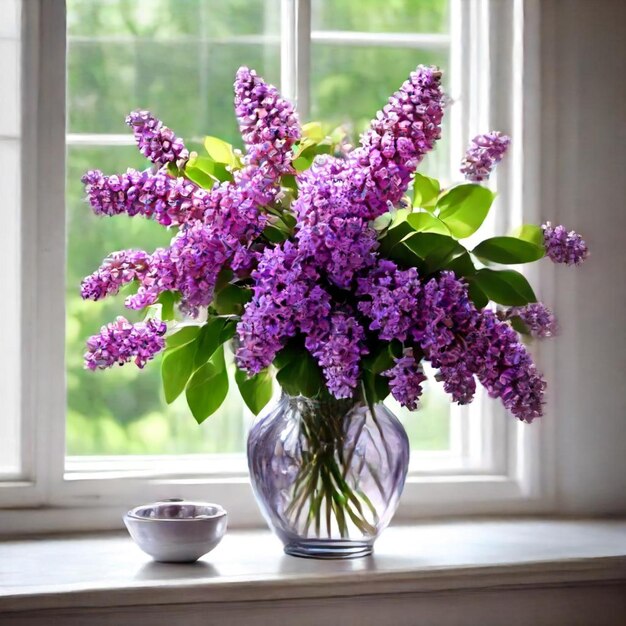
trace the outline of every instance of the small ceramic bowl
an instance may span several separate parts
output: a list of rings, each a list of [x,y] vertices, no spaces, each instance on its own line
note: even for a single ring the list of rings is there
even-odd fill
[[[140,506],[129,511],[123,518],[130,535],[140,548],[159,562],[194,562],[217,546],[226,532],[227,524],[227,512],[219,505],[201,502],[195,502],[173,499]]]

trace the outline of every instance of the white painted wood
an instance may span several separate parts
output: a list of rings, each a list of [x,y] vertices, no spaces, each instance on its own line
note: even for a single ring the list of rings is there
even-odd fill
[[[626,178],[623,173],[626,154],[626,3],[616,0],[556,0],[540,3],[541,19],[543,115],[541,121],[541,214],[585,234],[592,256],[582,268],[555,267],[555,294],[552,303],[559,313],[562,331],[559,340],[550,346],[556,364],[550,397],[555,426],[558,509],[573,512],[618,513],[626,511],[626,397],[623,380],[626,369],[626,337],[623,313],[626,307],[626,261],[624,238],[626,230]]]
[[[415,624],[415,618],[438,624],[621,624],[626,611],[626,523],[622,521],[487,520],[462,522],[430,523],[389,529],[378,542],[373,558],[340,561],[303,560],[283,555],[279,542],[265,531],[231,532],[218,547],[194,566],[155,564],[124,535],[92,536],[0,543],[0,622],[8,624],[74,624],[169,623],[183,617],[191,624],[295,624],[334,623],[358,624]]]

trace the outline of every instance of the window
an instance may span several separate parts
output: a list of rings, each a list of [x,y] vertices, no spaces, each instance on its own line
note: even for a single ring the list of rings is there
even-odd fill
[[[20,98],[0,105],[11,113],[0,120],[0,160],[16,186],[10,207],[23,207],[0,235],[3,255],[16,270],[8,279],[9,294],[21,289],[21,309],[10,310],[0,338],[17,354],[18,321],[24,330],[21,370],[14,362],[0,381],[9,417],[0,424],[1,477],[0,503],[43,503],[73,508],[94,501],[115,520],[120,507],[140,499],[186,495],[222,501],[233,513],[235,525],[255,510],[247,483],[243,451],[249,416],[234,390],[219,412],[198,428],[181,401],[169,407],[161,400],[158,362],[141,372],[129,367],[94,374],[81,369],[84,340],[121,311],[121,301],[82,302],[77,291],[81,278],[94,270],[109,251],[128,247],[154,248],[169,241],[168,233],[146,220],[96,218],[84,202],[80,176],[92,167],[111,173],[145,165],[123,120],[132,108],[150,108],[193,147],[208,132],[240,144],[232,108],[232,81],[238,65],[249,64],[296,101],[302,118],[349,125],[356,136],[417,63],[442,65],[451,101],[441,143],[421,169],[446,180],[454,178],[468,137],[494,126],[530,138],[519,103],[525,77],[521,0],[506,7],[496,1],[429,0],[388,2],[382,12],[378,0],[227,0],[218,3],[207,0],[67,0],[66,6],[49,0],[13,1],[15,19],[1,27],[0,45],[6,48],[3,80],[18,87],[18,68],[22,67],[23,120],[20,126]],[[402,415],[414,449],[411,477],[405,493],[405,512],[454,510],[458,503],[480,510],[505,500],[526,502],[534,496],[535,444],[490,401],[478,401],[469,408],[451,407],[440,386],[430,385],[420,413]],[[520,149],[499,173],[505,192],[500,199],[499,228],[513,215],[519,223],[522,156]],[[21,204],[17,170],[20,128],[25,132]],[[492,77],[500,76],[510,88],[496,93],[490,87]],[[21,231],[22,250],[14,247]],[[20,20],[25,39],[20,48]],[[38,177],[32,182],[31,162]],[[22,392],[16,394],[21,372]],[[27,239],[35,232],[35,247]]]

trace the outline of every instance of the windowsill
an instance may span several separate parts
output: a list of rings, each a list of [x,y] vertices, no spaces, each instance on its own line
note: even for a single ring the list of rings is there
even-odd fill
[[[17,540],[0,543],[0,614],[6,619],[30,616],[32,622],[71,608],[72,615],[97,613],[101,610],[136,611],[166,609],[171,618],[176,607],[186,610],[194,606],[217,611],[243,603],[256,614],[256,605],[318,598],[333,599],[355,597],[384,598],[414,594],[586,586],[617,584],[623,593],[626,582],[626,520],[501,519],[429,522],[391,528],[379,539],[374,557],[345,561],[314,561],[285,556],[278,541],[267,531],[231,531],[214,551],[194,565],[155,564],[123,533]]]

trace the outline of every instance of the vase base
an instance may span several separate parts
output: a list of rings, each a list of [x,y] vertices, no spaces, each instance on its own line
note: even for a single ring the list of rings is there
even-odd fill
[[[363,557],[371,555],[373,550],[373,545],[367,542],[332,540],[317,540],[311,539],[286,544],[284,548],[285,553],[292,556],[307,558],[324,559],[347,559]]]

